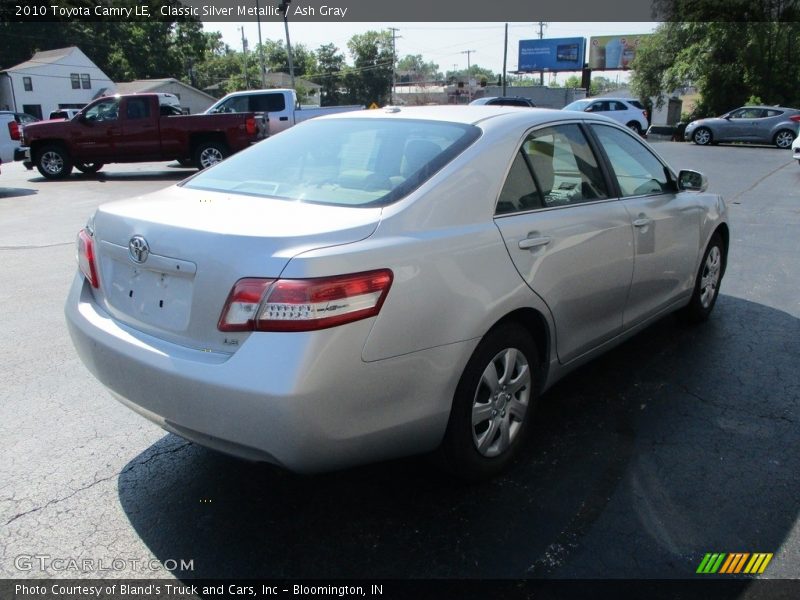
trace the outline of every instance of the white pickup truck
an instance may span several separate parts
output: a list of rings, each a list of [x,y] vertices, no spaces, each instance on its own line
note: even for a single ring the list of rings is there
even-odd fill
[[[250,112],[256,113],[257,117],[264,116],[263,132],[265,136],[276,134],[302,121],[328,114],[360,110],[365,109],[363,105],[303,108],[299,105],[295,91],[291,89],[260,89],[234,92],[227,95],[218,101],[206,110],[206,114]]]

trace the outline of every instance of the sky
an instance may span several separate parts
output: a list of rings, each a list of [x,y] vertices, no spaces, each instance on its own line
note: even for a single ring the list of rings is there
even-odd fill
[[[359,23],[353,22],[337,23],[289,22],[291,44],[302,43],[313,50],[324,44],[332,43],[345,53],[351,63],[346,44],[352,35],[370,30],[384,30],[390,27],[398,28],[396,46],[398,59],[410,54],[421,54],[425,60],[437,63],[441,72],[468,67],[466,50],[475,50],[469,56],[471,64],[490,69],[497,73],[502,72],[503,56],[504,22],[478,23]],[[545,24],[544,38],[586,37],[606,35],[651,33],[658,24],[651,22],[619,22],[611,23],[587,22],[553,22]],[[242,48],[240,27],[242,26],[250,48],[254,48],[258,41],[258,31],[256,22],[240,23],[209,22],[204,25],[207,31],[221,31],[225,43],[238,50]],[[507,70],[514,71],[517,67],[518,40],[538,38],[538,22],[509,23],[509,36]],[[285,34],[282,22],[261,22],[262,39],[285,40]],[[606,72],[605,77],[627,80],[627,74],[620,72]],[[570,74],[561,74],[557,80],[562,81]]]

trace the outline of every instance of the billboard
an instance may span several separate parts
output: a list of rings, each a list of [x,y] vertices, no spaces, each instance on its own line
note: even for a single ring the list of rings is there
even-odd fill
[[[589,45],[589,68],[593,70],[611,70],[628,69],[635,56],[639,42],[651,34],[632,34],[628,35],[605,36],[591,37]]]
[[[519,48],[518,71],[542,71],[547,70],[552,72],[565,71],[577,71],[583,69],[585,57],[585,38],[556,38],[548,39],[519,40]]]

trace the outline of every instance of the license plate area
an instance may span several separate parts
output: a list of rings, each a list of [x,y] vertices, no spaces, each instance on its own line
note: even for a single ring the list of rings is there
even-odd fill
[[[110,252],[111,256],[106,255],[103,265],[104,279],[103,285],[107,300],[113,308],[143,323],[162,329],[178,332],[185,331],[188,326],[191,314],[191,306],[194,276],[194,269],[187,267],[184,261],[179,262],[185,266],[182,271],[170,266],[178,263],[173,260],[162,265],[159,260],[153,260],[150,266],[137,265],[125,257],[115,256],[116,252]]]

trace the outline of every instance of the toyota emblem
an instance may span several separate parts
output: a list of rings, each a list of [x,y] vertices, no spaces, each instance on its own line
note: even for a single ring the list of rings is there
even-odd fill
[[[130,240],[128,245],[130,258],[135,262],[140,264],[146,261],[150,252],[149,246],[145,238],[139,235],[135,235]]]

